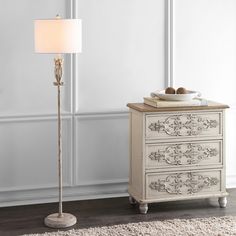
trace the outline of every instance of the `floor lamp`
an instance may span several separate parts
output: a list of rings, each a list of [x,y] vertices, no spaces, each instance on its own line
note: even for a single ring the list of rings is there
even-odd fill
[[[62,78],[62,69],[63,59],[61,54],[68,53],[77,53],[81,52],[82,45],[81,40],[81,31],[82,25],[80,19],[62,19],[57,15],[55,19],[51,19],[35,20],[34,24],[35,48],[35,53],[47,53],[58,54],[54,59],[55,67],[54,66],[55,82],[53,83],[57,88],[57,100],[58,122],[58,166],[59,188],[59,211],[46,217],[44,221],[47,226],[54,228],[65,228],[74,225],[77,221],[76,217],[71,214],[67,213],[63,213],[62,204],[62,151],[61,118],[61,86],[63,85]]]

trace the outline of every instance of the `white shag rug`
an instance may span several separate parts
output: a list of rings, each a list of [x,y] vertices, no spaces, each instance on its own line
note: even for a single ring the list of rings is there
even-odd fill
[[[39,234],[31,234],[26,236],[221,236],[236,235],[236,217],[232,216],[227,216],[223,217],[198,218],[192,219],[179,219],[159,221],[145,222],[133,223],[125,224],[103,227],[98,227],[85,229],[81,229],[65,231],[61,231],[49,233]]]

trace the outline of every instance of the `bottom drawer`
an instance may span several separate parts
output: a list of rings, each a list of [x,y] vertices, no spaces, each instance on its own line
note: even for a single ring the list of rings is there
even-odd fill
[[[152,173],[146,174],[146,198],[149,199],[175,198],[179,198],[188,196],[193,195],[202,195],[212,193],[218,193],[222,191],[221,187],[222,175],[222,169],[216,170],[189,171],[168,172],[158,173]]]

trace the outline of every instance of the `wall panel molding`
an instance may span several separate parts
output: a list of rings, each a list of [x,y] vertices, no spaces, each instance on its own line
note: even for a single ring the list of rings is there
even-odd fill
[[[173,0],[167,0],[167,8],[166,12],[167,18],[166,16],[167,22],[166,27],[168,28],[166,29],[167,35],[167,46],[166,59],[167,57],[166,64],[166,74],[167,74],[165,83],[166,85],[166,87],[172,87],[174,86],[173,69],[173,24],[174,26],[173,17],[174,19],[173,14],[174,14],[173,9]]]
[[[117,179],[105,180],[101,181],[103,180],[86,181],[80,182],[77,184],[76,185],[77,187],[82,186],[95,186],[100,185],[115,184],[126,184],[128,183],[128,179],[127,178],[125,179]]]
[[[79,113],[75,114],[76,117],[80,119],[105,119],[109,117],[110,118],[119,118],[128,117],[129,111],[127,110],[122,110],[118,111],[112,111],[94,112],[96,111],[87,113],[86,112],[82,113]]]
[[[9,187],[5,188],[0,188],[0,194],[3,194],[8,192],[10,194],[11,192],[11,194],[15,192],[29,191],[40,190],[53,189],[57,188],[57,184],[42,184],[44,185],[40,185],[34,186],[36,185],[26,186]],[[71,185],[72,184],[68,182],[64,182],[63,185],[65,187],[70,187]]]
[[[30,115],[26,114],[24,115],[6,116],[0,116],[0,123],[7,122],[14,122],[19,123],[17,122],[37,121],[54,120],[58,119],[56,114],[40,114]],[[72,115],[69,113],[62,113],[62,119],[68,119],[72,118]]]
[[[0,134],[1,146],[0,153],[1,157],[0,174],[0,195],[4,195],[4,192],[20,191],[42,189],[46,189],[58,186],[57,171],[57,153],[56,130],[57,125],[55,120],[50,118],[38,121],[38,120],[24,121],[26,120],[3,123],[0,122]],[[72,118],[65,118],[63,121],[63,147],[62,151],[64,156],[63,161],[63,181],[65,186],[72,186],[72,161],[71,142]]]
[[[74,171],[75,185],[78,186],[103,184],[112,183],[117,184],[127,182],[127,178],[128,174],[127,171],[128,159],[128,149],[127,151],[128,141],[126,143],[126,127],[128,124],[128,113],[116,114],[92,114],[80,117],[76,116],[75,119],[76,142]]]

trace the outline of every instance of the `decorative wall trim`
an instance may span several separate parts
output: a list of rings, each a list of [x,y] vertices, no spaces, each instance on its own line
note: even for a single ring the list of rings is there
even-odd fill
[[[75,118],[84,119],[95,119],[111,117],[117,118],[122,117],[128,117],[129,112],[128,109],[121,109],[116,111],[112,110],[101,111],[87,112],[81,112],[77,113],[63,112],[62,114],[62,118],[64,119],[73,118],[73,115]],[[34,121],[40,120],[38,121],[45,120],[56,120],[57,118],[57,114],[55,113],[44,113],[36,114],[31,113],[33,114],[26,114],[18,115],[20,114],[12,115],[0,116],[0,123],[3,122],[10,122],[27,121],[31,121],[36,120]],[[235,112],[236,110],[236,104],[229,104],[230,108],[230,110]]]
[[[103,180],[105,181],[99,180],[91,181],[81,182],[77,182],[76,186],[94,186],[99,185],[114,184],[126,184],[124,183],[128,184],[128,179],[115,179],[113,180]]]
[[[74,146],[73,150],[74,156],[73,162],[74,164],[74,171],[73,182],[74,186],[88,186],[100,184],[116,184],[121,183],[128,182],[128,179],[109,180],[101,181],[102,180],[86,181],[87,182],[78,181],[78,172],[76,169],[79,163],[77,162],[79,161],[78,159],[79,155],[76,145],[78,138],[78,134],[76,133],[78,120],[84,120],[88,121],[89,120],[108,119],[108,118],[111,119],[123,118],[128,119],[128,112],[124,112],[118,113],[120,112],[112,113],[97,113],[93,112],[95,113],[84,113],[83,115],[79,114],[81,115],[76,114],[74,117],[74,142],[73,140]]]
[[[53,184],[46,184],[34,186],[35,185],[24,186],[10,187],[0,188],[0,194],[4,194],[6,192],[11,193],[25,191],[26,191],[43,190],[57,188],[57,183]],[[68,182],[63,182],[63,186],[65,187],[69,187],[72,185]]]
[[[72,121],[71,117],[63,117],[63,122],[67,130],[63,135],[66,144],[67,141],[67,146],[65,149],[66,157],[63,162],[64,162],[67,167],[67,168],[63,170],[64,178],[63,185],[66,186],[72,186],[72,162],[73,158],[70,145],[71,145],[71,137]],[[54,188],[58,186],[57,179],[54,180],[50,179],[50,182],[44,181],[35,185],[33,181],[30,181],[29,185],[21,182],[19,184],[13,182],[15,181],[11,182],[15,184],[9,186],[8,185],[0,187],[0,195],[2,195],[6,192],[17,192],[29,190],[41,190],[45,189]],[[18,120],[15,122],[16,126],[22,126],[21,122],[27,122],[27,126],[29,125],[33,125],[33,127],[36,121],[36,125],[40,124],[38,120],[28,120],[22,119],[24,120]],[[49,117],[44,117],[44,119],[41,119],[40,122],[45,122],[46,124],[49,122],[54,123],[54,118]],[[29,168],[29,166],[27,162],[23,162],[26,167]],[[13,156],[11,163],[14,167],[14,158]],[[17,179],[17,174],[13,177]],[[4,126],[4,122],[2,125],[0,122],[0,125]],[[55,136],[56,138],[56,134],[55,132]],[[35,154],[30,153],[33,155]],[[43,170],[40,171],[43,172]],[[9,170],[8,173],[10,173]],[[55,165],[56,167],[56,162]],[[8,199],[7,197],[6,200]],[[0,197],[1,200],[1,196]]]
[[[173,69],[173,0],[167,0],[167,61],[167,70],[166,75],[167,73],[165,84],[167,87],[169,86],[173,87],[174,86]]]
[[[103,180],[105,181],[100,180],[81,182],[77,183],[76,186],[71,186],[70,180],[67,182],[63,182],[63,188],[71,187],[75,188],[74,187],[78,188],[79,187],[85,187],[103,185],[109,185],[116,184],[114,185],[121,184],[128,184],[128,179],[116,179],[112,180]],[[37,185],[37,187],[33,186],[20,186],[14,187],[0,188],[0,193],[9,192],[14,193],[12,192],[29,191],[38,190],[57,189],[57,183],[55,184],[51,184]]]
[[[76,184],[77,171],[76,170],[77,163],[76,146],[77,141],[76,130],[76,120],[75,116],[76,108],[76,104],[78,97],[76,94],[77,83],[78,79],[77,66],[78,55],[76,54],[72,54],[71,57],[71,71],[72,81],[71,94],[72,94],[71,98],[72,102],[71,100],[72,108],[71,106],[72,114],[72,126],[71,141],[72,139],[71,146],[72,156],[72,160],[71,164],[72,164],[71,168],[72,172],[72,185],[75,186]],[[73,18],[78,18],[77,9],[77,0],[70,0],[70,17]]]
[[[72,97],[71,95],[71,100],[72,108],[71,106],[72,114],[75,114],[76,110],[76,104],[78,97],[76,96],[77,80],[78,80],[77,65],[78,55],[76,54],[72,54],[71,57],[71,62],[70,66],[72,86],[71,87],[71,91]],[[77,0],[70,0],[70,18],[78,18],[77,9]]]
[[[20,115],[14,116],[10,116],[0,117],[0,123],[13,122],[18,123],[18,122],[35,121],[55,120],[57,119],[57,115],[56,114],[52,114],[48,113],[49,114],[37,114],[39,115],[34,114],[30,115],[29,114],[18,116]],[[72,117],[73,116],[69,113],[63,113],[62,115],[62,119],[71,119]]]
[[[95,112],[79,113],[75,114],[75,117],[81,120],[82,119],[97,119],[114,118],[121,118],[126,117],[128,118],[129,111],[127,110],[120,110],[118,111],[107,111]]]

